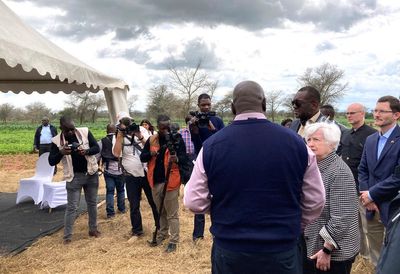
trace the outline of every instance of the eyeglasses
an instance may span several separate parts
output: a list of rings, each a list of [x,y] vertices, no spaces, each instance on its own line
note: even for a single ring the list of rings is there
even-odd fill
[[[349,115],[353,115],[357,113],[360,113],[362,111],[357,111],[353,112],[347,112],[344,114]]]
[[[393,111],[389,110],[382,110],[374,109],[372,112],[375,114],[391,113],[393,113]]]

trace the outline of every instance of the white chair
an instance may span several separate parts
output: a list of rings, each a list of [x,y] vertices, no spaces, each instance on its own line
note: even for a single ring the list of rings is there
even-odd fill
[[[41,209],[49,207],[49,211],[50,213],[52,209],[61,205],[67,204],[67,198],[66,181],[59,181],[61,182],[56,182],[44,183],[43,186],[43,195],[40,207]]]
[[[17,195],[16,204],[33,199],[35,205],[39,204],[42,200],[43,194],[43,183],[50,183],[53,177],[54,170],[54,166],[50,166],[48,162],[49,152],[42,154],[39,158],[36,163],[36,168],[34,177],[21,179]]]

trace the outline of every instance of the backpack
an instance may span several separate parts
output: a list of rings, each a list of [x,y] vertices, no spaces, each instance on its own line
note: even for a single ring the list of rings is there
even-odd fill
[[[112,150],[113,145],[112,142],[113,135],[107,135],[107,136],[101,139],[102,145],[101,156],[103,164],[104,165],[105,163],[106,169],[107,171],[109,164],[110,161],[114,161],[118,162],[119,160],[118,158],[113,155]]]

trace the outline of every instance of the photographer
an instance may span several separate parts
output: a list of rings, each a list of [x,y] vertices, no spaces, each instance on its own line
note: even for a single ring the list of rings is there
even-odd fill
[[[186,155],[185,145],[180,134],[175,134],[171,133],[169,116],[164,115],[160,115],[157,119],[158,134],[152,136],[147,140],[140,158],[142,162],[148,162],[148,180],[152,189],[153,198],[157,205],[157,208],[161,211],[160,218],[160,229],[155,242],[152,246],[160,245],[168,236],[169,229],[171,236],[165,252],[174,252],[179,241],[179,216],[178,212],[179,208],[178,196],[181,183],[181,177],[179,167],[184,165],[189,161]],[[169,177],[165,195],[163,191],[168,175]],[[167,174],[169,164],[171,164],[170,174]],[[163,208],[159,207],[163,202]]]
[[[100,154],[96,155],[96,158],[98,155],[98,161],[101,158],[103,168],[103,172],[106,188],[106,210],[107,218],[112,218],[115,216],[114,203],[114,195],[116,190],[117,198],[117,207],[120,213],[126,213],[125,204],[125,191],[123,174],[119,162],[119,158],[114,156],[112,152],[113,145],[113,141],[115,137],[116,127],[115,125],[110,123],[106,126],[107,135],[98,142],[100,149]]]
[[[113,146],[113,153],[115,157],[121,157],[122,159],[121,163],[123,170],[127,193],[130,206],[130,216],[132,228],[132,237],[139,237],[143,235],[142,220],[140,210],[140,204],[142,189],[143,189],[147,198],[148,202],[152,209],[154,220],[157,225],[158,215],[156,206],[153,200],[150,187],[148,183],[143,165],[140,160],[140,155],[144,144],[149,136],[144,128],[138,126],[132,122],[133,119],[125,112],[120,112],[117,117],[118,122],[116,140]]]
[[[69,244],[72,239],[72,232],[77,213],[82,188],[84,189],[87,206],[89,221],[89,236],[94,237],[99,237],[100,233],[97,229],[97,209],[98,177],[98,164],[95,156],[99,151],[99,147],[91,132],[86,128],[76,128],[71,118],[62,116],[60,120],[61,133],[52,138],[52,144],[49,157],[49,165],[54,166],[62,160],[64,174],[64,178],[67,182],[66,186],[67,192],[67,207],[65,213],[64,240],[64,244]]]
[[[197,155],[202,147],[203,142],[204,142],[211,136],[219,130],[225,127],[222,119],[217,116],[213,115],[209,115],[211,110],[211,97],[207,94],[201,94],[198,98],[198,105],[200,113],[199,112],[194,116],[190,122],[190,132],[193,144],[194,144],[196,155]],[[197,241],[199,239],[203,239],[204,237],[205,218],[204,214],[195,214],[194,220],[193,241]]]

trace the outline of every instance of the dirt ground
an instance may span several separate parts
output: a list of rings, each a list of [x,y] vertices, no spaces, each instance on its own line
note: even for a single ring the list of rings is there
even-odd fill
[[[131,273],[211,273],[210,254],[212,239],[208,231],[210,223],[208,218],[206,222],[206,231],[204,240],[195,244],[190,240],[193,226],[193,215],[181,205],[180,210],[180,217],[181,237],[177,252],[170,254],[164,252],[165,246],[149,248],[146,241],[152,237],[153,225],[150,208],[144,198],[141,204],[143,223],[145,233],[144,237],[134,240],[130,238],[130,227],[129,214],[118,214],[112,219],[106,219],[105,204],[101,205],[98,210],[98,219],[99,229],[102,233],[100,238],[89,238],[87,227],[87,214],[80,216],[75,223],[72,243],[66,246],[62,243],[62,230],[52,235],[41,238],[25,251],[15,256],[0,257],[0,273]],[[17,192],[19,179],[33,176],[35,163],[37,155],[14,155],[0,156],[0,192]],[[367,262],[358,258],[353,265],[353,274],[373,274],[372,268]],[[105,195],[104,181],[101,177],[99,193]],[[60,180],[62,172],[61,165],[54,181]]]

